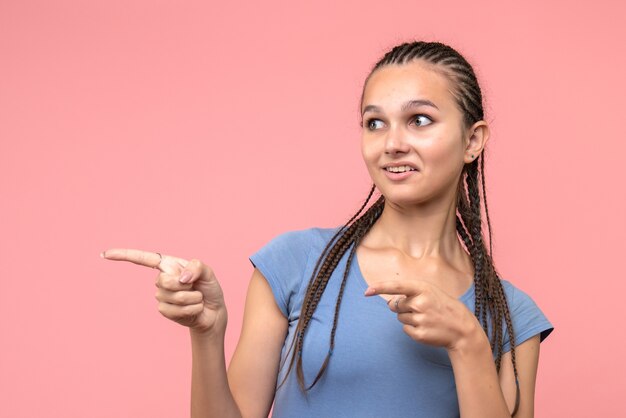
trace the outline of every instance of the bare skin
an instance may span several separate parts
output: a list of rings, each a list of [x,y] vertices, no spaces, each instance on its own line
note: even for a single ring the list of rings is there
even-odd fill
[[[471,260],[457,239],[455,228],[455,192],[463,165],[478,157],[490,136],[487,123],[481,120],[465,131],[461,126],[461,113],[456,107],[444,78],[418,61],[407,65],[382,67],[373,74],[365,88],[362,109],[368,109],[363,115],[362,156],[372,179],[386,199],[385,210],[357,249],[358,261],[369,288],[364,297],[377,295],[390,301],[389,308],[397,313],[406,333],[417,341],[446,348],[452,362],[462,418],[509,417],[515,401],[515,387],[510,353],[504,354],[500,374],[497,374],[486,336],[475,317],[457,298],[471,286],[474,272]],[[106,259],[129,262],[160,270],[156,278],[158,309],[163,316],[189,328],[192,348],[191,417],[248,418],[267,417],[273,401],[281,350],[287,334],[288,322],[278,307],[268,283],[259,270],[255,268],[249,284],[240,339],[227,370],[224,355],[224,336],[227,323],[227,312],[221,288],[213,270],[201,261],[134,249],[108,249],[101,255]],[[535,383],[539,353],[539,337],[535,336],[516,348],[521,394],[518,418],[533,417]],[[409,161],[420,170],[404,181],[393,181],[387,178],[381,165],[399,161]],[[428,99],[440,109],[424,106],[401,110],[404,104],[415,99]],[[186,274],[190,278],[185,284],[179,281]]]

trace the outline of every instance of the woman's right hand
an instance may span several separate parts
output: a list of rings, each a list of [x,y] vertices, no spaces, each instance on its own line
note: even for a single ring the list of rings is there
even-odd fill
[[[132,249],[124,249],[114,248],[101,252],[101,257],[111,260],[126,261],[148,267],[160,269],[155,284],[157,288],[155,296],[159,302],[158,309],[163,316],[182,325],[189,327],[192,331],[202,334],[224,334],[226,328],[227,314],[222,290],[211,268],[197,259],[186,260],[181,258],[157,253]],[[179,281],[186,278],[186,282]]]

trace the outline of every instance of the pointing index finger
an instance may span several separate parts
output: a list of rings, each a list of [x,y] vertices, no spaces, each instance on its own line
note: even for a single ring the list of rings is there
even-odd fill
[[[388,280],[374,283],[367,288],[365,292],[365,296],[370,296],[380,294],[393,294],[411,296],[418,295],[424,291],[424,285],[422,281],[414,280]]]
[[[146,251],[135,249],[121,249],[116,248],[112,249],[108,249],[101,253],[102,258],[119,261],[128,261],[140,265],[153,268],[160,268],[160,264],[162,257],[160,253]]]

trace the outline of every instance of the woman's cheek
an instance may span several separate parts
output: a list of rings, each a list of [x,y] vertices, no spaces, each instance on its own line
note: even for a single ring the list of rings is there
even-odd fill
[[[444,183],[452,180],[456,181],[458,169],[458,161],[462,161],[463,156],[458,154],[460,148],[450,145],[450,140],[443,137],[438,138],[433,138],[433,140],[423,144],[421,157],[424,165],[425,173],[431,175],[431,179],[436,183]]]

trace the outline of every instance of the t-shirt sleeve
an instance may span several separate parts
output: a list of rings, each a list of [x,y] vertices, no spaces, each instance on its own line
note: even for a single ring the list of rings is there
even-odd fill
[[[515,336],[515,345],[517,346],[539,333],[541,342],[555,329],[552,324],[530,296],[521,290],[508,283],[503,286],[509,286],[508,296],[508,300]],[[503,350],[504,353],[510,351],[510,337],[508,331],[505,326]]]
[[[296,295],[301,286],[311,244],[311,229],[284,232],[276,236],[248,258],[254,267],[258,268],[267,280],[270,286],[277,304],[285,317],[289,317],[289,308],[291,298]]]

